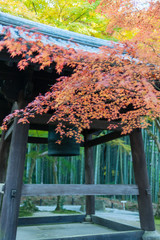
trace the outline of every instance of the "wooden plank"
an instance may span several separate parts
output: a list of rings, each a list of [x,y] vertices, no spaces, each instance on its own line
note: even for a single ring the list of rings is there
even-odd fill
[[[37,225],[44,224],[54,224],[58,223],[56,224],[63,223],[77,223],[77,222],[79,223],[84,221],[85,217],[85,215],[79,215],[73,214],[75,215],[70,215],[64,216],[66,215],[60,216],[56,216],[40,217],[31,217],[23,218],[19,218],[18,222],[18,226]]]
[[[131,148],[133,161],[133,165],[135,177],[135,181],[138,186],[139,192],[138,200],[139,214],[140,218],[141,228],[146,231],[154,231],[155,229],[154,219],[153,212],[151,196],[151,195],[148,176],[147,169],[147,164],[146,164],[144,148],[141,130],[139,129],[135,129],[130,135]]]
[[[111,185],[101,184],[54,184],[24,184],[22,188],[22,195],[25,196],[44,196],[71,195],[137,195],[139,194],[138,189],[139,188],[135,185],[125,185],[117,184],[119,185],[113,184]]]
[[[93,148],[86,145],[84,150],[85,156],[85,183],[88,184],[94,184],[94,165],[93,152]],[[90,195],[90,192],[88,192],[88,196],[86,196],[86,215],[90,215],[95,214],[95,196]],[[92,135],[90,134],[85,134],[84,137],[84,143],[92,139]]]
[[[108,142],[118,138],[120,138],[126,135],[122,135],[120,131],[114,131],[116,132],[112,132],[100,137],[90,140],[86,141],[86,143],[84,145],[86,144],[86,146],[90,147],[100,144]]]
[[[17,124],[18,119],[16,118],[15,117],[14,123],[14,127],[12,135],[11,144],[9,155],[9,156],[6,181],[5,190],[2,206],[1,214],[0,229],[1,234],[0,239],[3,240],[15,240],[16,238],[16,234],[19,208],[21,195],[21,189],[23,180],[24,164],[25,162],[26,148],[28,133],[29,124]]]

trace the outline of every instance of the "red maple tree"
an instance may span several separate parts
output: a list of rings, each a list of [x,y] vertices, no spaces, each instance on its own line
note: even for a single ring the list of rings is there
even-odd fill
[[[159,116],[160,110],[160,96],[159,85],[160,74],[159,70],[158,39],[157,33],[154,33],[152,37],[157,37],[153,43],[153,39],[148,39],[144,42],[145,37],[142,38],[141,31],[144,31],[144,37],[151,32],[151,25],[145,32],[145,17],[153,11],[154,7],[153,4],[151,9],[138,12],[143,20],[142,26],[138,25],[138,17],[134,17],[134,21],[132,25],[140,27],[133,41],[125,41],[123,43],[113,43],[114,48],[102,47],[98,53],[91,53],[80,50],[75,50],[71,47],[66,48],[55,45],[44,45],[41,41],[41,34],[33,33],[30,41],[20,38],[15,41],[11,36],[9,28],[4,28],[5,36],[4,40],[0,44],[0,51],[6,47],[12,58],[18,55],[22,57],[18,64],[19,69],[23,70],[30,64],[39,64],[41,70],[48,67],[54,62],[58,73],[61,73],[64,68],[68,66],[74,70],[71,76],[61,76],[53,86],[43,95],[38,96],[23,109],[17,110],[4,119],[2,129],[6,129],[8,121],[12,119],[16,116],[20,117],[19,122],[25,123],[37,114],[45,114],[49,111],[53,112],[49,122],[54,120],[57,124],[57,129],[60,133],[62,138],[64,134],[71,137],[74,134],[78,142],[82,140],[81,133],[83,130],[90,127],[90,123],[95,119],[106,119],[110,124],[108,129],[114,129],[121,125],[123,134],[129,133],[135,128],[144,128],[149,124],[146,118],[154,119]],[[123,8],[118,5],[115,9],[120,9],[124,15],[124,19],[119,23],[122,28],[127,14]],[[75,126],[75,130],[66,127],[66,122]],[[119,11],[115,18],[114,25],[120,17]],[[152,25],[156,25],[155,19],[151,19]],[[129,19],[125,27],[129,27],[130,21]],[[104,5],[110,1],[102,1]],[[27,31],[22,29],[18,29],[18,31]],[[111,16],[114,11],[109,11]],[[109,28],[112,29],[112,22]],[[126,10],[129,11],[128,4]],[[32,36],[37,39],[32,40]],[[144,45],[149,47],[144,49]],[[113,0],[111,5],[115,4]],[[159,5],[156,6],[159,10]]]

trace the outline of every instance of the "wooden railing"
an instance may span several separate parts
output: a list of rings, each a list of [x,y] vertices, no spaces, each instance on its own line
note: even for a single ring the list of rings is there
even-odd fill
[[[137,185],[124,185],[118,184],[114,185],[102,184],[24,184],[22,190],[22,196],[50,196],[71,195],[139,195],[139,193]]]

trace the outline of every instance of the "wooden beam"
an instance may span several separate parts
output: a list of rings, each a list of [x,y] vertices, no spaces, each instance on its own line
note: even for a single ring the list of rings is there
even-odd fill
[[[30,127],[30,129],[35,130],[49,131],[48,130],[48,124],[47,123],[42,125],[43,124],[32,124],[31,122]]]
[[[33,143],[44,144],[48,144],[48,138],[40,137],[28,137],[28,143]]]
[[[85,158],[85,183],[88,184],[94,184],[94,166],[93,151],[93,147],[90,147],[86,145],[84,150]],[[88,192],[88,195],[86,197],[86,215],[90,215],[95,214],[95,196],[91,196],[90,192]],[[84,137],[84,143],[88,142],[86,141],[91,141],[92,137],[92,135],[90,134],[85,134]]]
[[[90,140],[87,141],[83,144],[85,145],[89,147],[90,147],[100,144],[108,142],[118,138],[120,138],[126,135],[122,135],[120,131],[114,131],[116,132],[112,132],[100,137]]]
[[[135,185],[111,184],[113,185],[99,184],[24,184],[22,188],[22,196],[52,196],[79,195],[86,195],[84,196],[91,195],[91,196],[98,195],[109,195],[107,196],[116,195],[137,195],[139,194],[138,187]]]
[[[50,224],[71,223],[79,223],[84,222],[85,218],[85,215],[79,214],[81,215],[73,214],[74,215],[68,214],[70,215],[64,215],[43,217],[42,216],[38,217],[23,217],[19,218],[18,225],[19,226],[24,226],[39,225]]]
[[[89,129],[85,129],[82,133],[83,135],[88,134],[90,134],[98,136],[103,130]]]
[[[94,119],[90,125],[90,129],[103,130],[107,130],[110,124],[114,124],[112,125],[116,124],[114,125],[120,124],[116,121],[112,121],[108,122],[107,120],[101,120],[95,119],[95,121]],[[118,127],[114,130],[119,130],[119,131],[121,130],[121,126]]]
[[[11,144],[10,148],[8,164],[6,182],[4,196],[3,200],[1,213],[0,230],[0,239],[3,240],[15,240],[16,238],[16,234],[18,219],[19,208],[21,195],[21,187],[22,187],[24,167],[26,151],[26,146],[27,142],[28,132],[29,125],[20,123],[21,124],[17,124],[18,119],[16,118],[15,117],[14,123],[14,127],[12,135]]]
[[[135,129],[130,135],[131,148],[133,161],[133,165],[135,178],[135,181],[138,186],[139,192],[138,200],[139,214],[140,218],[141,228],[146,231],[154,231],[155,229],[154,219],[153,212],[151,197],[151,191],[150,189],[148,176],[147,169],[147,164],[146,164],[144,148],[141,130],[139,129]]]
[[[32,124],[41,125],[46,125],[50,118],[51,118],[52,114],[45,114],[43,115],[36,115],[35,118],[29,118],[29,121],[32,127]]]
[[[107,130],[107,129],[110,124],[114,124],[116,125],[119,123],[115,121],[108,122],[107,120],[101,120],[95,119],[95,121],[94,119],[90,125],[90,129],[88,130],[92,129],[97,131],[100,130]],[[53,122],[52,124],[52,122],[48,124],[47,123],[52,116],[52,114],[46,114],[42,115],[36,115],[36,117],[34,118],[30,118],[29,120],[31,124],[32,127],[32,124],[43,125],[56,125],[57,123],[58,122]],[[121,130],[121,127],[118,127],[114,130]],[[68,125],[69,123],[67,122],[66,124]]]
[[[117,131],[114,132],[112,132],[103,136],[90,140],[86,141],[85,143],[81,143],[81,147],[86,147],[84,146],[90,147],[100,144],[105,143],[109,141],[111,141],[115,139],[120,138],[126,135],[122,135],[121,132]],[[33,137],[29,136],[28,139],[28,143],[35,143],[44,144],[48,144],[48,138],[38,137]],[[92,135],[94,133],[99,133],[99,130],[98,132],[93,131]],[[39,130],[41,125],[37,125],[39,126],[38,128]],[[47,129],[45,128],[41,128],[41,130],[43,129]],[[86,135],[85,133],[84,135]]]

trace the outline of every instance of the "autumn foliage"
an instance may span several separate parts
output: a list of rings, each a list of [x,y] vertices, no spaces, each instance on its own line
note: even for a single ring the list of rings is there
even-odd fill
[[[101,47],[97,53],[91,53],[80,50],[75,50],[68,45],[66,48],[55,45],[44,45],[41,40],[42,34],[33,33],[27,32],[29,40],[23,38],[19,38],[15,41],[12,36],[9,28],[4,28],[4,40],[0,42],[0,50],[7,49],[12,58],[18,55],[22,58],[18,64],[19,69],[24,70],[29,64],[36,64],[40,66],[40,69],[44,69],[50,66],[54,62],[56,65],[56,71],[60,74],[64,68],[69,67],[73,69],[71,76],[61,76],[45,95],[38,95],[25,109],[17,110],[5,118],[3,124],[2,128],[6,129],[8,121],[12,119],[16,116],[20,117],[19,122],[28,123],[30,118],[34,118],[36,114],[45,114],[49,111],[53,113],[49,121],[56,121],[58,130],[63,138],[64,133],[69,136],[75,135],[78,142],[81,141],[81,132],[85,129],[90,127],[90,123],[95,119],[105,119],[110,123],[108,129],[114,129],[120,126],[123,134],[129,133],[135,128],[146,127],[148,123],[147,119],[154,119],[160,115],[160,100],[159,81],[160,77],[158,61],[158,55],[153,53],[152,58],[146,58],[145,52],[141,46],[136,41],[120,43],[113,43],[113,48],[107,47]],[[65,124],[67,122],[75,126],[75,130],[68,130]],[[19,28],[17,30],[22,32],[27,30]]]
[[[97,12],[101,12],[102,15],[110,19],[109,23],[106,27],[107,33],[124,42],[126,42],[129,44],[134,43],[135,45],[137,54],[139,59],[141,59],[147,63],[150,62],[150,63],[160,65],[159,49],[160,37],[160,1],[154,0],[147,1],[121,0],[111,1],[113,0],[101,0],[97,8]],[[96,1],[94,0],[88,0],[91,3]]]

